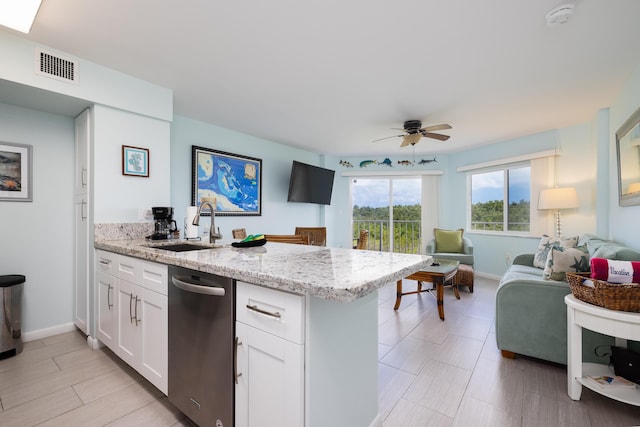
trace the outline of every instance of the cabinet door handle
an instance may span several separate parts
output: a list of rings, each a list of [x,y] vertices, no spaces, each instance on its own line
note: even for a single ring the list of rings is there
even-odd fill
[[[87,186],[87,170],[86,168],[82,168],[81,181],[82,188]]]
[[[113,306],[113,305],[111,302],[111,292],[113,289],[114,288],[110,285],[112,284],[108,284],[107,297],[107,301],[108,309],[111,310]]]
[[[131,304],[132,304],[133,298],[133,293],[131,293],[130,296],[129,308],[130,314],[130,323],[133,323],[133,312]]]
[[[281,314],[278,312],[271,312],[264,310],[261,309],[254,305],[247,304],[246,307],[250,310],[266,315],[272,317],[279,319],[281,318]]]
[[[136,326],[141,322],[141,319],[138,318],[138,302],[142,300],[136,295],[135,298],[135,315],[134,315]]]
[[[242,373],[238,372],[238,347],[243,344],[242,343],[239,339],[238,337],[235,338],[234,357],[234,372],[235,384],[238,384],[238,378],[242,376]]]
[[[87,219],[86,209],[87,205],[87,202],[84,200],[83,199],[81,206],[81,218],[83,221]]]

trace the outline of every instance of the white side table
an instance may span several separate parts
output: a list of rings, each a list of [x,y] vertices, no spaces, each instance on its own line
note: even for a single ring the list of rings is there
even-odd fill
[[[568,395],[573,400],[579,400],[583,385],[598,393],[616,400],[630,404],[640,406],[640,387],[633,390],[603,390],[586,381],[586,376],[594,376],[611,375],[610,368],[605,365],[590,363],[582,363],[582,327],[610,336],[616,337],[616,346],[626,346],[626,339],[640,341],[640,314],[606,309],[579,300],[569,293],[564,299],[567,307],[568,361],[567,371],[568,375]]]

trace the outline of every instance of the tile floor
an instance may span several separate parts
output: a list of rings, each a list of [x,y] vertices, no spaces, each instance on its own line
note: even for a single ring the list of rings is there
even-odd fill
[[[494,324],[494,298],[497,282],[477,277],[475,291],[472,295],[463,288],[460,300],[456,300],[451,290],[445,290],[445,322],[439,320],[434,298],[427,294],[405,296],[398,312],[393,311],[395,286],[390,285],[379,292],[379,408],[384,427],[439,426],[581,426],[625,426],[640,425],[640,408],[616,402],[585,389],[579,402],[570,401],[566,393],[566,368],[525,358],[511,360],[502,358],[495,345]],[[73,332],[26,343],[22,355],[0,361],[0,426],[188,426],[192,425],[155,388],[106,349],[92,351],[81,334]],[[409,288],[413,282],[407,281],[404,288]]]

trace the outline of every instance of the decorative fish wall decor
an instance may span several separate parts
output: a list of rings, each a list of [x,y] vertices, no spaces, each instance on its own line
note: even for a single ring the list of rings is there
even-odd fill
[[[412,166],[413,164],[413,162],[408,160],[402,160],[397,162],[399,165],[406,166]]]
[[[368,167],[368,166],[377,164],[377,161],[375,160],[363,160],[365,161],[361,161],[359,167],[360,165],[360,168]]]
[[[389,158],[385,158],[382,162],[378,162],[378,164],[382,165],[386,165],[387,166],[392,167],[392,162]]]
[[[342,160],[340,160],[339,163],[340,165],[351,168],[352,167],[354,166],[350,163],[350,162]]]
[[[432,158],[434,159],[423,159],[418,162],[418,164],[429,164],[435,162],[437,162],[436,157]]]

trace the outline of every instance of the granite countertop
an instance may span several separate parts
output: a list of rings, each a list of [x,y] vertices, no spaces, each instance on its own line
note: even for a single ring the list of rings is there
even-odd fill
[[[324,299],[345,302],[353,301],[424,268],[430,264],[431,257],[427,256],[371,251],[289,244],[270,242],[263,246],[248,248],[236,248],[226,243],[213,248],[203,243],[204,250],[173,252],[161,249],[162,245],[188,242],[181,240],[172,240],[160,243],[143,239],[123,240],[96,240],[95,248],[169,265],[173,265],[232,278],[259,285],[300,294],[311,295]]]

